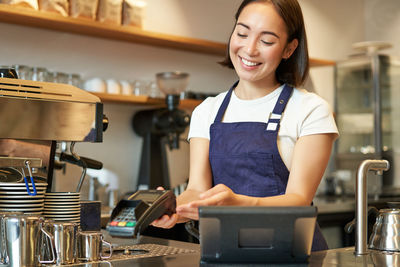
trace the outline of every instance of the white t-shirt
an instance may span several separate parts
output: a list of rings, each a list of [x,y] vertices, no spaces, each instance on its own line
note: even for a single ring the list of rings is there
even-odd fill
[[[303,136],[315,134],[330,133],[334,133],[339,134],[329,104],[323,99],[317,95],[309,92],[303,89],[298,89],[294,88],[293,92],[282,115],[278,137],[278,148],[283,161],[290,171],[293,150],[297,139]],[[270,115],[284,86],[283,85],[266,96],[252,100],[245,100],[239,99],[233,91],[230,101],[223,118],[223,122],[247,122],[251,121],[258,122],[267,122]],[[209,97],[193,110],[188,138],[196,137],[210,139],[210,126],[214,121],[220,107],[227,92],[227,91],[213,97]]]

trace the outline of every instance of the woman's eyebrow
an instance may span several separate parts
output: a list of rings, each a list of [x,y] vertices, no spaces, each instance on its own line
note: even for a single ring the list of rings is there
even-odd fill
[[[250,29],[250,27],[243,23],[239,22],[236,24],[244,27],[248,29]]]
[[[262,34],[267,34],[272,35],[278,38],[279,40],[279,36],[275,33],[270,31],[262,31]],[[250,30],[250,27],[247,25],[243,23],[239,22],[236,24],[244,27],[245,27],[245,28]]]

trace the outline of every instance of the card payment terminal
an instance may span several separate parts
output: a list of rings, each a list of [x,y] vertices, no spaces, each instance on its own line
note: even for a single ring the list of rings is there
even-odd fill
[[[176,198],[172,191],[168,190],[139,190],[128,198],[120,201],[112,212],[111,219],[106,228],[110,235],[117,236],[135,237],[144,231],[151,222],[165,214],[171,215],[175,213],[176,203]]]

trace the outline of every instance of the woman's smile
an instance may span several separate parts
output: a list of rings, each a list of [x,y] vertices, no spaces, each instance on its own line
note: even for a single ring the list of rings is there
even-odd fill
[[[246,67],[252,69],[253,69],[257,66],[261,65],[261,63],[249,60],[242,57],[238,56],[239,57],[241,61],[245,68]]]

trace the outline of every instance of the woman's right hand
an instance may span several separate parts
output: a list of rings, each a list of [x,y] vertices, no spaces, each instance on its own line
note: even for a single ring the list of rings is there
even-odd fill
[[[164,215],[160,218],[152,222],[151,225],[156,227],[168,229],[174,227],[176,224],[178,220],[178,215],[175,213],[170,216],[166,215],[166,214]]]
[[[170,216],[165,214],[161,217],[155,220],[151,223],[151,225],[156,227],[168,229],[174,227],[176,224],[178,220],[178,215],[175,213]],[[162,187],[157,187],[157,190],[164,190],[164,188]]]
[[[164,215],[150,224],[153,226],[162,228],[166,228],[168,229],[173,227],[178,223],[183,223],[188,221],[192,219],[198,219],[198,216],[197,209],[194,215],[190,214],[186,214],[182,216],[181,214],[177,214],[176,212],[170,216],[166,215]],[[185,190],[182,194],[178,196],[177,201],[177,210],[180,209],[180,206],[185,206],[185,204],[190,202],[193,201],[199,200],[201,198],[199,196],[202,192],[196,190],[192,190],[188,189],[190,190]],[[158,187],[157,190],[164,190],[164,188],[162,187]],[[188,215],[190,216],[185,216]]]

